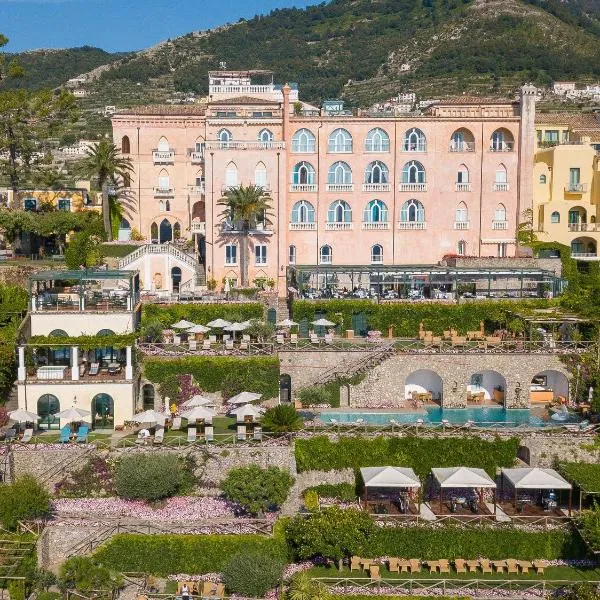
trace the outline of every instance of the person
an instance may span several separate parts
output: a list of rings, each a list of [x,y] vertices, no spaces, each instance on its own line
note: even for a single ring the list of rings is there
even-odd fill
[[[190,596],[190,592],[188,587],[186,583],[184,583],[181,589],[181,595],[183,600],[189,600]]]

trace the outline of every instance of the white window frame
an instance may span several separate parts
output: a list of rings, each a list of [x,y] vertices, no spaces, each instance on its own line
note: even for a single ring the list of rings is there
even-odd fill
[[[333,253],[331,245],[326,244],[321,246],[319,250],[319,264],[332,264]],[[324,255],[324,250],[328,248],[328,255]]]
[[[390,148],[390,138],[386,131],[378,127],[369,131],[365,139],[365,152],[389,152]]]
[[[267,244],[257,244],[254,249],[255,251],[255,265],[267,265]]]
[[[383,248],[381,244],[376,244],[371,247],[371,264],[382,264],[383,262]],[[377,248],[379,252],[376,254],[376,250]]]
[[[238,265],[237,248],[237,244],[226,244],[225,247],[225,265]]]
[[[313,133],[309,129],[303,128],[295,132],[292,138],[292,153],[312,153],[316,152],[316,139]]]

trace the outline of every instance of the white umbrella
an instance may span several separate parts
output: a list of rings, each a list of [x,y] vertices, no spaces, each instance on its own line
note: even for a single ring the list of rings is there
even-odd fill
[[[204,397],[200,395],[196,395],[191,398],[183,403],[182,406],[187,409],[196,407],[205,406],[214,406],[215,402],[208,398]]]
[[[202,334],[206,333],[211,330],[209,329],[211,328],[200,324],[197,324],[187,330],[187,333],[194,334],[200,333]]]
[[[170,326],[175,329],[186,329],[186,330],[195,326],[195,323],[183,319],[175,323]]]
[[[41,418],[35,413],[30,412],[23,409],[17,409],[7,413],[9,418],[14,421],[21,423],[22,422],[33,422],[37,421]]]
[[[133,416],[132,421],[139,423],[159,423],[164,424],[167,417],[164,413],[161,413],[151,409],[137,414]]]
[[[238,419],[242,419],[247,416],[250,416],[256,418],[260,418],[263,413],[262,409],[251,404],[246,404],[229,412],[231,415],[235,415]]]
[[[72,407],[54,414],[53,416],[67,421],[72,423],[77,422],[84,420],[91,420],[86,417],[90,417],[91,412],[84,409]]]
[[[229,399],[228,402],[229,404],[238,405],[247,404],[254,401],[259,400],[262,396],[262,394],[255,393],[249,392],[244,391]]]
[[[282,327],[288,328],[293,327],[298,325],[298,323],[297,323],[292,320],[288,318],[285,319],[277,323],[277,326]]]
[[[247,327],[248,326],[243,323],[234,322],[234,323],[224,327],[224,331],[237,332],[244,331]]]
[[[232,324],[230,322],[220,318],[207,323],[208,328],[209,327],[214,328],[223,328]]]
[[[316,326],[328,327],[335,326],[336,324],[324,318],[321,318],[311,323]]]
[[[183,413],[181,416],[189,421],[194,421],[198,420],[203,419],[207,422],[212,422],[213,417],[217,415],[215,412],[206,408],[202,406],[196,406],[190,410]]]

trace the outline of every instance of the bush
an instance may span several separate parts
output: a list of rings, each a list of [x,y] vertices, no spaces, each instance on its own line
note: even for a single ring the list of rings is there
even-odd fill
[[[220,391],[226,387],[225,380],[231,375],[233,381],[237,382],[235,389],[243,385],[243,390],[261,393],[266,398],[276,398],[279,393],[279,361],[277,357],[236,358],[227,356],[211,357],[197,356],[171,360],[155,358],[149,358],[144,361],[145,376],[154,383],[159,383],[178,375],[191,374],[198,386],[208,393]],[[230,386],[228,393],[232,391]]]
[[[46,516],[50,511],[50,495],[44,487],[33,476],[25,475],[9,485],[0,485],[0,521],[5,529],[12,530],[16,529],[19,521],[28,521]]]
[[[286,404],[281,404],[267,410],[263,416],[262,421],[262,425],[266,430],[281,433],[296,431],[302,428],[303,423],[303,419],[292,405]]]
[[[342,483],[338,484],[321,484],[307,489],[304,493],[312,492],[316,493],[321,498],[334,498],[346,502],[351,502],[355,501],[357,496],[355,485],[347,483]]]
[[[295,454],[298,471],[319,470],[329,471],[350,468],[357,470],[361,467],[386,465],[412,467],[421,479],[425,478],[433,467],[451,467],[460,465],[485,469],[491,477],[495,475],[497,467],[513,467],[520,441],[516,438],[505,440],[484,441],[477,437],[453,438],[421,438],[414,436],[399,438],[378,437],[374,438],[354,437],[350,436],[341,438],[336,443],[325,436],[318,436],[308,439],[297,439],[295,445]]]
[[[310,489],[305,491],[303,495],[304,503],[306,510],[310,512],[315,512],[319,510],[320,506],[319,500],[319,496],[314,489]]]
[[[593,509],[583,511],[577,521],[582,536],[594,551],[600,551],[600,507],[596,504]]]
[[[155,343],[159,343],[163,342],[163,332],[164,328],[162,324],[158,321],[150,321],[145,323],[141,331],[140,337],[142,342]]]
[[[243,321],[253,319],[263,319],[264,308],[261,303],[255,302],[253,303],[243,303],[185,304],[176,304],[165,306],[154,304],[144,304],[142,311],[142,322],[159,321],[165,328],[169,328],[171,324],[183,319],[191,321],[197,324],[205,324],[218,318],[222,318],[231,321]]]
[[[143,535],[121,534],[114,537],[95,552],[94,558],[102,565],[121,572],[142,572],[162,577],[175,573],[197,573],[222,572],[232,556],[239,553],[255,552],[276,557],[283,562],[287,560],[287,549],[282,539],[247,534],[233,535]]]
[[[275,587],[280,583],[283,573],[284,564],[281,559],[255,551],[245,553],[239,553],[233,556],[226,566],[223,572],[223,580],[229,592],[252,598],[263,598],[267,592]]]
[[[184,481],[184,462],[176,455],[164,454],[139,454],[122,457],[117,464],[115,476],[115,489],[118,496],[129,499],[156,500],[172,496],[177,493]]]
[[[332,405],[332,400],[328,391],[322,386],[315,385],[301,390],[299,394],[299,398],[303,407],[308,407],[316,405]]]
[[[95,590],[117,590],[122,584],[122,578],[103,566],[96,564],[90,557],[84,556],[73,556],[65,561],[61,566],[59,574],[59,584],[62,590],[70,589],[74,589],[84,592],[89,592]]]
[[[288,472],[276,467],[270,467],[263,469],[256,465],[232,469],[228,472],[227,477],[221,483],[221,488],[227,499],[240,505],[248,512],[254,514],[271,510],[276,510],[286,499],[293,484],[293,478]]]

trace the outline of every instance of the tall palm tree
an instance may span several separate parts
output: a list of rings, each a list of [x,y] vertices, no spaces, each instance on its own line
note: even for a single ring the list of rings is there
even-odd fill
[[[240,241],[241,287],[248,287],[249,265],[249,242],[250,232],[257,227],[257,222],[261,221],[268,225],[272,222],[268,218],[271,214],[271,198],[267,191],[260,186],[251,185],[242,186],[229,188],[217,203],[226,207],[222,214],[232,226],[234,231],[239,233]]]
[[[103,139],[86,151],[88,156],[79,163],[79,170],[88,177],[95,179],[102,194],[102,211],[104,228],[109,242],[113,239],[110,215],[109,190],[110,185],[117,185],[118,180],[128,178],[133,169],[130,159],[120,157],[118,148],[108,139]]]

